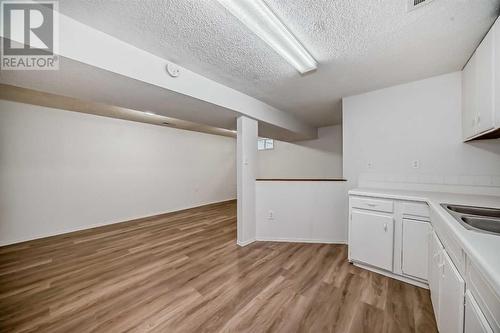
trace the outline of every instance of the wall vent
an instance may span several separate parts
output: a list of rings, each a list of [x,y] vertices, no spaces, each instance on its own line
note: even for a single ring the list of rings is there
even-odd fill
[[[407,7],[408,11],[411,11],[419,8],[432,2],[434,0],[407,0]]]

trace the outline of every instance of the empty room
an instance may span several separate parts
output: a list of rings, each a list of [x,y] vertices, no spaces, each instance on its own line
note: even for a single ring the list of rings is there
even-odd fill
[[[500,0],[0,0],[0,332],[85,332],[181,332],[486,333],[500,333]]]

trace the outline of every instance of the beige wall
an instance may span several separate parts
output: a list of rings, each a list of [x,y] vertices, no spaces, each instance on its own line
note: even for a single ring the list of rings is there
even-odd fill
[[[235,198],[236,194],[235,139],[231,138],[73,112],[0,100],[0,245],[127,220]]]
[[[318,135],[318,139],[292,143],[275,141],[273,150],[258,151],[258,178],[342,178],[342,127],[339,125],[326,127],[319,128]]]

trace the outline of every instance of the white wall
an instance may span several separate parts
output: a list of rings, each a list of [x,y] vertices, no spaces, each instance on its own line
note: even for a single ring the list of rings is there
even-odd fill
[[[274,150],[263,150],[258,152],[258,178],[342,178],[342,128],[340,125],[318,128],[318,139],[291,143],[274,140]]]
[[[117,222],[235,198],[236,194],[235,140],[230,138],[72,112],[0,100],[0,245]]]
[[[256,206],[257,240],[330,243],[347,243],[347,225],[344,218],[348,207],[344,204],[346,196],[345,182],[313,181],[256,181]]]
[[[327,243],[345,243],[347,239],[347,228],[344,217],[347,207],[343,204],[346,197],[345,182],[314,181],[256,181],[256,240],[271,241],[312,242]],[[322,127],[318,131],[318,139],[291,143],[279,141],[275,141],[273,150],[258,151],[258,178],[342,178],[342,129],[341,125]],[[268,219],[271,211],[273,218]]]
[[[500,139],[467,143],[462,143],[461,108],[461,71],[346,98],[343,101],[343,136],[344,176],[349,182],[349,187],[368,184],[390,184],[390,187],[398,187],[402,184],[409,184],[420,189],[437,190],[444,190],[461,185],[496,191],[500,185]],[[413,160],[418,160],[420,164],[418,170],[412,167]]]

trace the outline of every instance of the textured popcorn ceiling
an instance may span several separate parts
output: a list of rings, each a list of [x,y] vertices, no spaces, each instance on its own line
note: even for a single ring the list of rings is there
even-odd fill
[[[60,11],[82,22],[159,56],[255,97],[282,110],[295,113],[313,125],[324,126],[340,122],[341,97],[346,96],[461,69],[494,21],[499,12],[500,0],[436,0],[418,10],[407,12],[405,0],[265,0],[269,5],[319,62],[318,71],[302,76],[214,0],[64,0],[59,2]]]

